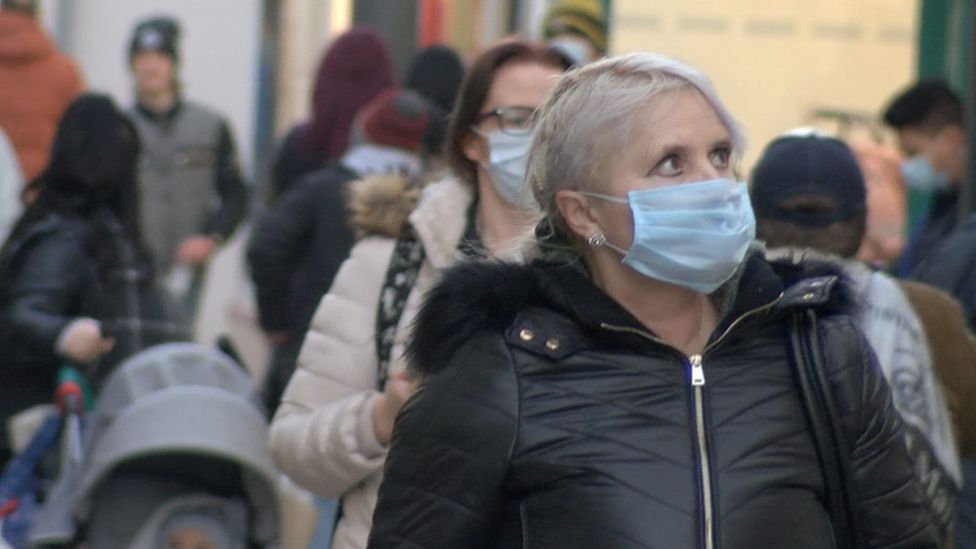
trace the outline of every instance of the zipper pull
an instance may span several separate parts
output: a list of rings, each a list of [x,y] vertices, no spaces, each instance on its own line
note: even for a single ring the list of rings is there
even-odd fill
[[[702,357],[699,353],[690,357],[689,358],[691,369],[691,382],[693,386],[703,386],[705,383],[704,371],[702,365]]]

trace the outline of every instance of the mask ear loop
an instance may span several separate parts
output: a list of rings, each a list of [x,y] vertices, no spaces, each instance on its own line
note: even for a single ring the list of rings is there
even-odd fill
[[[601,232],[597,231],[589,236],[586,241],[589,246],[593,248],[597,248],[605,245],[608,248],[616,252],[622,256],[626,256],[628,251],[613,244],[607,241],[605,235]],[[628,199],[584,191],[576,191],[584,196],[588,196],[609,202],[624,204],[630,204]]]

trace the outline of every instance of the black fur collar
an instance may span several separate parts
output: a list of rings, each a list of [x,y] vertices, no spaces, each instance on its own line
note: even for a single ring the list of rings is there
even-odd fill
[[[536,307],[549,309],[571,318],[585,330],[597,331],[601,323],[642,328],[639,322],[619,304],[591,283],[582,269],[537,262],[527,265],[502,262],[497,260],[465,261],[445,271],[441,280],[427,295],[425,302],[414,322],[407,354],[412,369],[422,374],[433,373],[443,368],[457,348],[475,333],[484,330],[501,332],[508,328],[518,313]],[[720,331],[745,312],[776,301],[774,309],[780,313],[799,306],[816,306],[824,315],[850,312],[853,301],[847,284],[843,282],[842,268],[839,260],[820,257],[813,259],[799,255],[776,258],[773,262],[767,261],[762,252],[755,252],[747,258],[735,282],[734,301],[728,305],[718,327]],[[811,302],[808,284],[821,289],[816,292],[819,297]]]

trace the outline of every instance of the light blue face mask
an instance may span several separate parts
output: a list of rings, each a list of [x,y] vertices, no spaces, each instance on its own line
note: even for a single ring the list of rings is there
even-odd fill
[[[483,165],[495,190],[507,203],[516,208],[530,210],[538,208],[537,204],[526,186],[525,179],[527,157],[532,137],[531,133],[519,134],[509,134],[499,130],[485,134],[475,131],[487,141],[489,152],[489,161]]]
[[[925,192],[933,192],[946,189],[949,185],[949,180],[947,174],[943,172],[936,172],[932,167],[930,163],[924,155],[916,155],[904,161],[901,165],[900,170],[906,184],[909,188]]]
[[[588,192],[582,194],[608,201],[628,204],[633,217],[633,242],[627,251],[605,240],[604,244],[623,255],[622,263],[647,277],[684,287],[703,294],[711,294],[733,275],[755,237],[755,219],[745,184],[726,179],[715,179],[706,181],[630,191],[626,199]]]

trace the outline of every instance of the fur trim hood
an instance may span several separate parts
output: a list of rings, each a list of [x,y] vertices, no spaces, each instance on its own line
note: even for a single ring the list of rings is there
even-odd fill
[[[373,236],[399,238],[405,225],[417,211],[424,195],[441,194],[431,216],[453,215],[458,207],[466,208],[473,198],[466,186],[451,176],[436,172],[429,172],[418,177],[408,177],[404,175],[369,175],[348,184],[348,209],[350,213],[350,221],[356,232],[357,239]],[[444,196],[444,188],[452,188],[448,196]]]
[[[606,332],[600,328],[601,324],[627,325],[643,330],[639,322],[619,304],[591,283],[584,270],[576,266],[558,266],[538,261],[526,266],[492,260],[462,263],[446,271],[440,283],[431,290],[415,321],[411,341],[407,351],[411,369],[419,374],[432,374],[443,368],[456,350],[473,335],[481,331],[504,332],[519,313],[536,308],[551,310],[577,324],[584,333],[606,339]],[[768,261],[763,251],[756,251],[743,262],[739,275],[730,283],[738,286],[735,292],[719,291],[716,296],[729,295],[733,302],[722,307],[726,312],[720,320],[717,331],[722,331],[744,312],[766,305],[770,305],[770,314],[782,314],[797,308],[816,308],[821,315],[844,314],[852,311],[854,301],[838,260],[822,256],[812,259],[802,253],[778,254]]]
[[[358,238],[369,236],[399,237],[403,227],[410,213],[417,204],[419,189],[408,182],[407,178],[399,175],[371,175],[351,183],[349,190],[349,201],[350,219]]]

